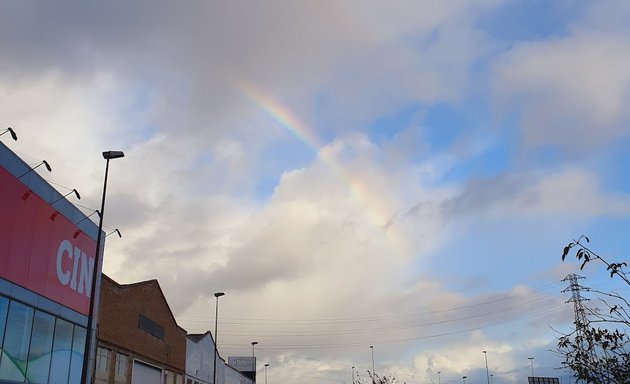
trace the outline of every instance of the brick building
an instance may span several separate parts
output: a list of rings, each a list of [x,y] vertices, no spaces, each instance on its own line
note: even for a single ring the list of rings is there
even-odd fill
[[[98,329],[98,342],[95,375],[95,383],[124,384],[142,384],[149,383],[182,384],[186,366],[186,331],[178,326],[157,280],[152,280],[130,284],[121,285],[103,274],[101,289]]]

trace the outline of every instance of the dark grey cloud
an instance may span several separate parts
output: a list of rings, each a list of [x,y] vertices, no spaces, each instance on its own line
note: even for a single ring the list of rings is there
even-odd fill
[[[368,111],[373,110],[373,116],[394,111],[409,98],[427,101],[450,99],[465,85],[467,69],[479,53],[467,47],[484,45],[483,37],[471,32],[469,8],[433,4],[431,13],[415,19],[408,16],[424,10],[424,4],[411,2],[393,4],[389,14],[380,14],[374,4],[358,8],[336,2],[299,3],[283,1],[252,2],[190,2],[180,3],[136,1],[131,3],[116,2],[90,4],[60,3],[6,2],[2,4],[0,43],[2,76],[9,78],[34,78],[48,71],[57,71],[69,82],[82,80],[99,73],[112,73],[131,88],[164,100],[154,112],[153,124],[173,133],[194,133],[199,137],[217,138],[229,126],[236,131],[243,128],[229,124],[248,104],[238,87],[253,84],[269,95],[282,98],[308,120],[313,120],[315,111],[308,107],[318,93],[330,101],[324,111],[334,121],[353,123]],[[418,35],[431,36],[436,30],[438,37],[426,51],[420,52],[404,44],[391,43],[399,36]],[[350,129],[347,124],[332,124],[337,131]]]
[[[461,190],[452,196],[441,199],[419,201],[407,210],[402,217],[412,219],[416,217],[432,217],[436,220],[450,222],[459,218],[470,217],[483,217],[502,206],[519,206],[523,208],[536,204],[540,197],[532,188],[536,184],[536,179],[522,174],[502,174],[498,176],[474,178],[465,181]]]
[[[482,215],[493,208],[507,203],[510,204],[515,203],[523,207],[537,203],[538,196],[531,192],[531,187],[534,182],[532,178],[522,175],[508,175],[504,174],[499,176],[471,179],[466,182],[462,191],[456,196],[443,201],[441,205],[443,210],[444,214],[450,217],[466,215]]]

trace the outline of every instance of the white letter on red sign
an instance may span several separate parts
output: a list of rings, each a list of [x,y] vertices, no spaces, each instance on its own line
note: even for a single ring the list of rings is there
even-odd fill
[[[73,247],[69,240],[63,240],[60,244],[57,254],[56,267],[57,271],[57,275],[59,282],[63,285],[68,285],[71,275],[69,271],[63,271],[62,267],[63,255],[67,253],[68,257],[72,258]]]
[[[80,259],[81,255],[81,251],[78,247],[74,247],[74,253],[72,279],[70,283],[70,287],[74,290],[76,291],[77,289],[78,266]]]
[[[92,273],[89,273],[94,263],[92,258],[90,261],[91,266],[88,266],[88,259],[85,253],[81,251],[81,266],[79,280],[78,293],[85,293],[86,296],[90,296],[91,283],[91,279]]]

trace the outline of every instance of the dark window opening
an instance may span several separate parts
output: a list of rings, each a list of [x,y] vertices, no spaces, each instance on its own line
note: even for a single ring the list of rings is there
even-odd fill
[[[145,316],[141,314],[139,316],[139,328],[147,332],[158,339],[163,340],[164,338],[164,328],[159,325]]]

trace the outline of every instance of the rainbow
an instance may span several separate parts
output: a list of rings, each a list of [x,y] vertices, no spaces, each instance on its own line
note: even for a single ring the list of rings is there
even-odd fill
[[[340,180],[347,185],[352,195],[366,208],[366,212],[374,225],[385,228],[388,224],[389,216],[388,210],[385,203],[376,198],[375,194],[371,193],[366,183],[346,170],[334,157],[330,151],[323,150],[325,147],[309,127],[303,122],[285,105],[261,92],[253,86],[237,83],[237,87],[243,95],[286,130],[310,148],[335,175]]]

